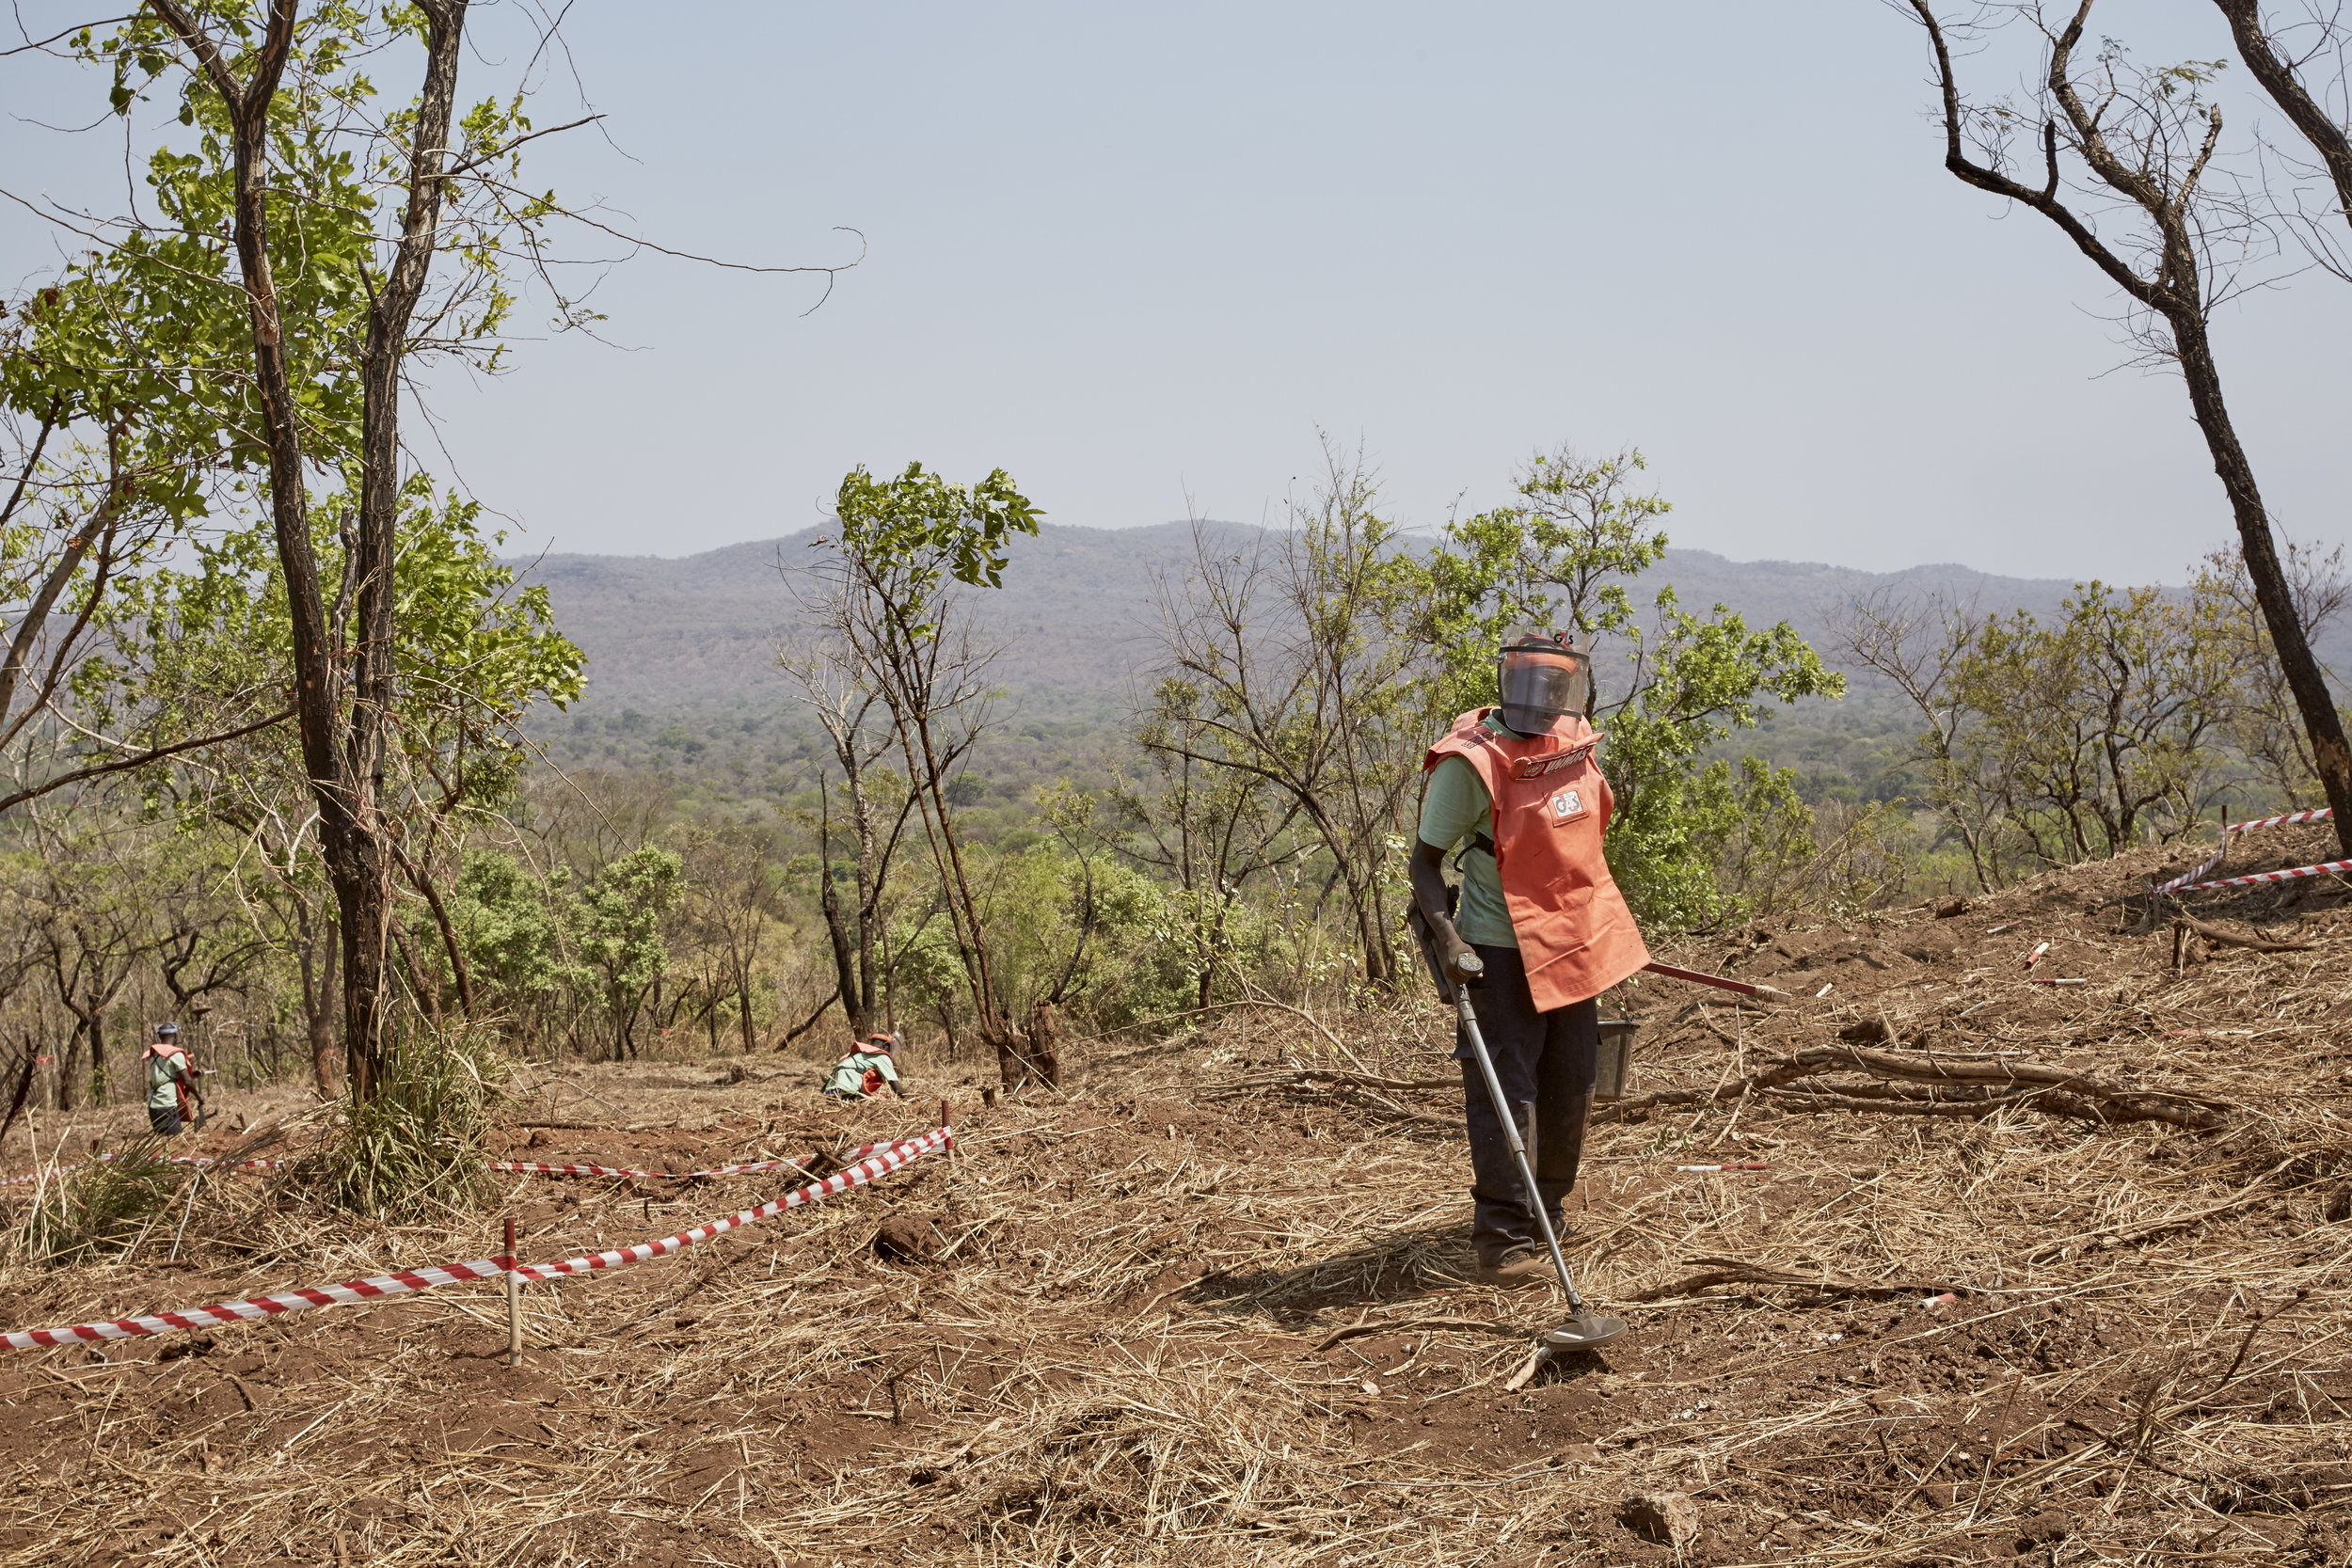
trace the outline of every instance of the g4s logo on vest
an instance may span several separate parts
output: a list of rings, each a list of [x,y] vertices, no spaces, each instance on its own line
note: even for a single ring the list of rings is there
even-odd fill
[[[1572,787],[1560,791],[1549,799],[1550,815],[1555,822],[1565,822],[1582,817],[1586,814],[1587,808],[1580,789]]]

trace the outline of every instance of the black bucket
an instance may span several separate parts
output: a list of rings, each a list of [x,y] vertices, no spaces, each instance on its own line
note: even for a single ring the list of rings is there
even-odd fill
[[[1611,1101],[1625,1099],[1634,1088],[1632,1055],[1633,1035],[1640,1025],[1632,1019],[1599,1019],[1594,1096],[1597,1101]]]

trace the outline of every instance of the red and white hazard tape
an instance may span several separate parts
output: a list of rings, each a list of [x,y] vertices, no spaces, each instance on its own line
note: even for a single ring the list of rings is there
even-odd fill
[[[503,1276],[514,1260],[486,1259],[443,1265],[170,1312],[0,1335],[7,1348],[26,1349],[143,1337],[267,1318],[311,1307],[363,1302],[463,1281]],[[870,1182],[902,1167],[922,1154],[953,1148],[953,1129],[944,1126],[929,1133],[891,1145],[858,1164],[771,1202],[660,1241],[589,1257],[539,1265],[513,1265],[512,1272],[521,1278],[544,1280],[622,1266],[669,1255],[733,1229]]]
[[[188,1309],[99,1323],[0,1335],[9,1348],[23,1349],[154,1335],[265,1318],[305,1308],[365,1301],[465,1280],[499,1276],[504,1272],[496,1259],[478,1259]]]
[[[2252,819],[2225,826],[2223,841],[2211,857],[2191,870],[2159,885],[2151,880],[2151,896],[2218,886],[2245,885],[2265,880],[2282,880],[2321,874],[2340,867],[2342,863],[2220,880],[2204,880],[2225,859],[2233,834],[2280,826],[2332,820],[2333,807],[2284,814],[2263,819]]]
[[[517,1267],[516,1273],[523,1278],[543,1280],[616,1268],[668,1256],[738,1227],[872,1181],[898,1169],[922,1154],[946,1148],[952,1146],[952,1130],[946,1128],[880,1149],[871,1158],[771,1202],[651,1243],[558,1262]]]
[[[680,1174],[620,1167],[517,1162],[485,1162],[486,1168],[493,1171],[544,1175],[648,1179],[676,1180],[760,1173],[782,1169],[803,1170],[819,1156],[814,1153],[797,1158],[724,1165]],[[282,1160],[247,1160],[222,1164],[214,1157],[172,1156],[167,1163],[204,1168],[215,1167],[231,1170],[261,1170],[284,1168],[290,1162]],[[0,1179],[0,1187],[21,1184],[77,1170],[90,1164],[113,1162],[120,1157],[118,1152],[109,1152],[68,1165],[11,1178]],[[892,1144],[886,1142],[859,1146],[836,1157],[844,1162],[854,1162]]]
[[[2197,891],[2204,889],[2265,884],[2352,871],[2352,858],[2305,866],[2190,883],[2177,891]]]
[[[2267,818],[2242,822],[2229,826],[2224,832],[2233,833],[2279,826],[2333,819],[2333,807],[2287,814]]]
[[[2219,865],[2227,854],[2228,841],[2226,836],[2223,845],[2208,859],[2192,869],[2160,885],[2155,884],[2152,878],[2151,895],[2160,895],[2181,890],[2207,876]]]

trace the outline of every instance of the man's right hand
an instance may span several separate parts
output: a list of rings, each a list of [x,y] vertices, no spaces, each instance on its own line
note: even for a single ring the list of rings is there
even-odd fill
[[[1461,939],[1457,931],[1448,922],[1438,927],[1436,934],[1443,968],[1449,979],[1457,984],[1473,982],[1483,978],[1483,962],[1473,948]]]

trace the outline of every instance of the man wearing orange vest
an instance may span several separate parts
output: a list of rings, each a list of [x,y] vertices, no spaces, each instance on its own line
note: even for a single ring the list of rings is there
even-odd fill
[[[1613,797],[1593,755],[1603,737],[1589,724],[1590,659],[1559,636],[1528,628],[1506,634],[1498,659],[1499,705],[1463,714],[1423,759],[1426,782],[1410,872],[1415,895],[1450,979],[1470,978],[1460,960],[1474,948],[1484,980],[1469,994],[1555,1227],[1577,1174],[1595,1075],[1598,994],[1642,969],[1649,956],[1602,853]],[[1474,1242],[1481,1281],[1510,1287],[1540,1285],[1553,1276],[1502,1126],[1465,1038],[1453,1054],[1462,1064],[1473,1176]],[[1444,858],[1464,841],[1458,913],[1443,878]]]

